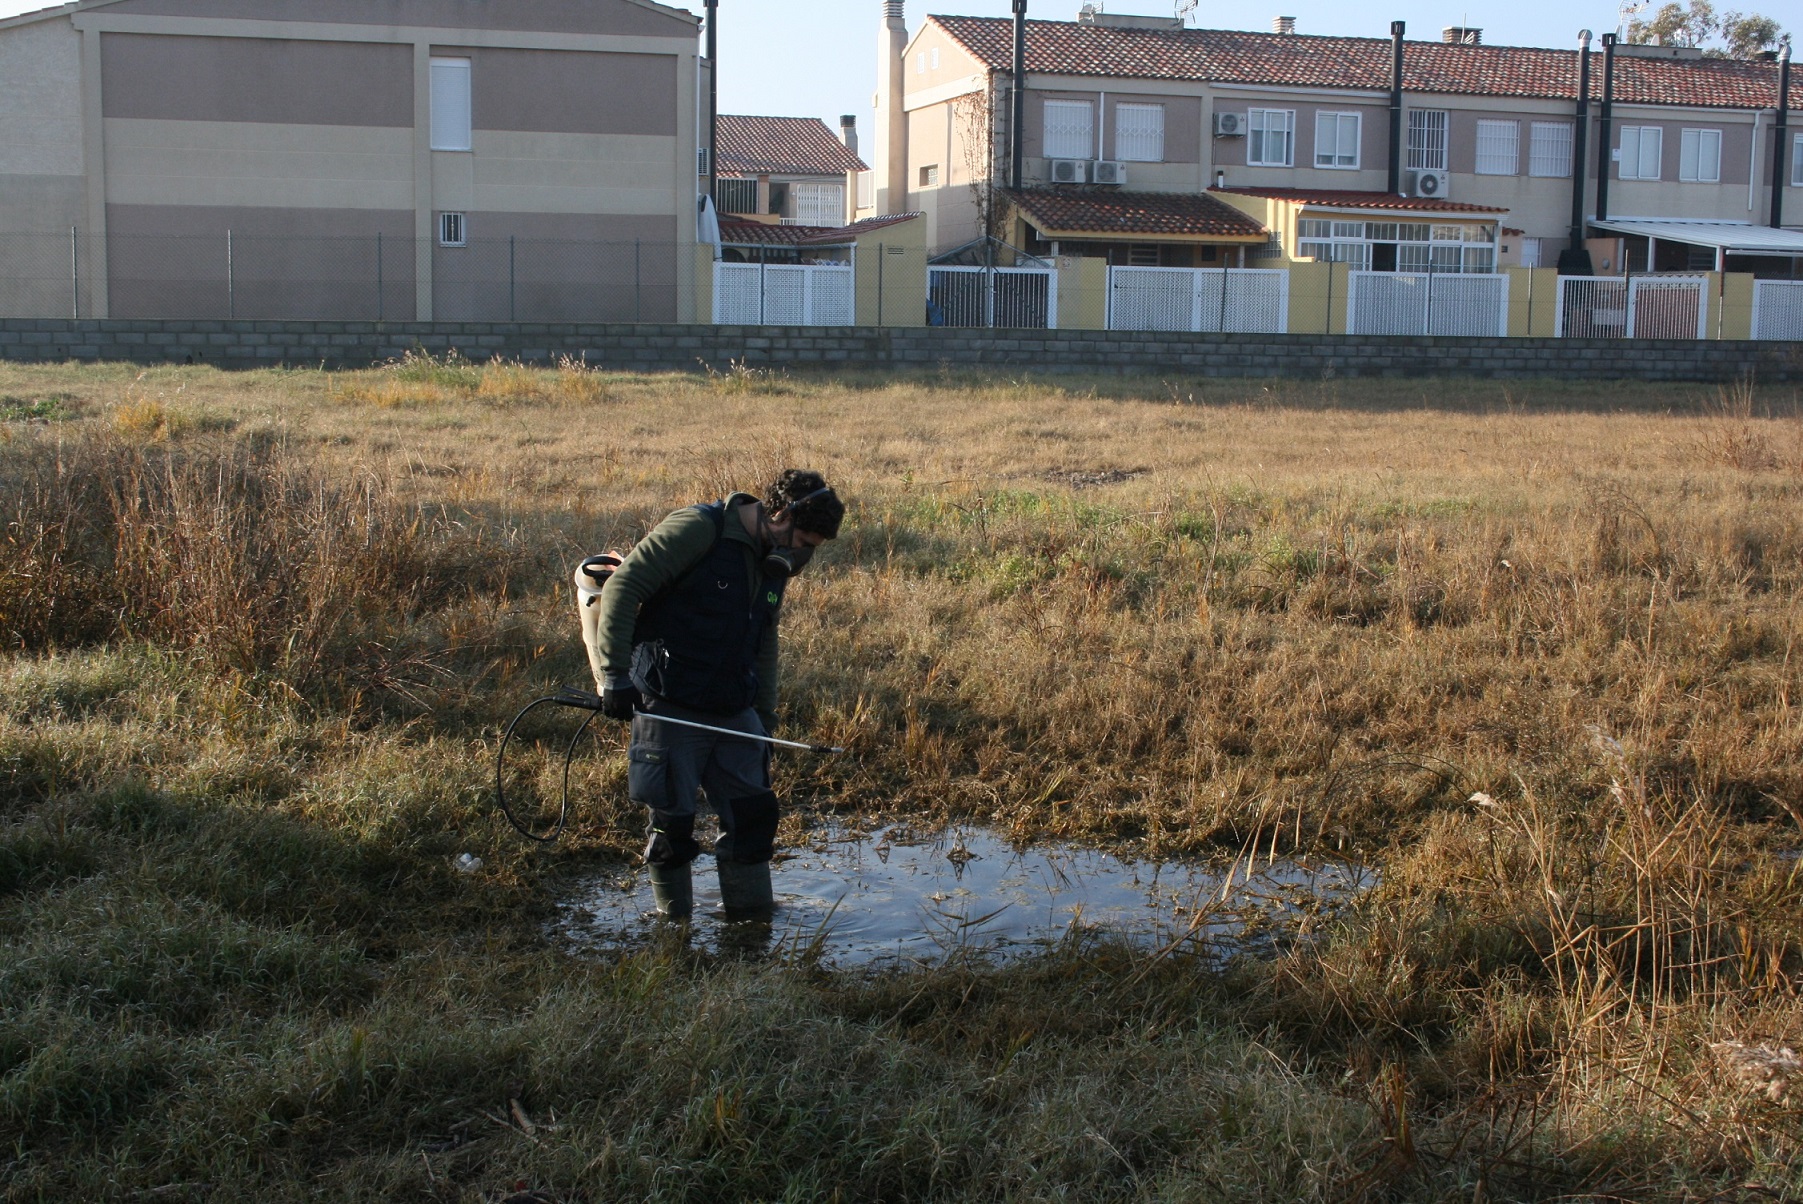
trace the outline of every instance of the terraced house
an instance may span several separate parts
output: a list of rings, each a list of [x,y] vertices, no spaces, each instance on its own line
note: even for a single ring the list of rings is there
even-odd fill
[[[1100,257],[1117,266],[1277,265],[1323,260],[1377,272],[1492,273],[1505,266],[1561,266],[1598,273],[1713,269],[1792,277],[1803,254],[1803,137],[1795,111],[1779,122],[1779,63],[1705,58],[1693,49],[1617,46],[1565,50],[1482,45],[1481,30],[1447,29],[1439,41],[1407,41],[1399,23],[1389,38],[1309,37],[1280,17],[1271,33],[1189,28],[1172,19],[1081,12],[1075,21],[1020,21],[1023,71],[1015,92],[1016,23],[1003,19],[932,15],[910,36],[899,3],[884,2],[871,211],[918,209],[928,214],[930,246],[945,251],[987,234],[1037,255]]]
[[[81,0],[0,23],[0,314],[148,317],[670,320],[694,319],[699,104],[706,66],[699,55],[696,17],[646,0]]]
[[[857,155],[856,117],[842,117],[841,134],[837,139],[819,119],[720,114],[717,127],[719,166],[716,201],[720,214],[755,220],[818,227],[841,227],[850,220],[849,197],[868,167]]]

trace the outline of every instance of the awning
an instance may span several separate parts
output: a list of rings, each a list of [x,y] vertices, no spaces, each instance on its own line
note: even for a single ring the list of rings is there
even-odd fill
[[[1614,233],[1712,248],[1726,254],[1762,256],[1803,257],[1803,230],[1783,229],[1732,222],[1607,220],[1590,222],[1592,227]]]

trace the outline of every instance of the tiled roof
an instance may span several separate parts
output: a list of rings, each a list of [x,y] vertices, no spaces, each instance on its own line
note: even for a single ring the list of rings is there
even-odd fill
[[[1364,209],[1471,214],[1498,214],[1508,212],[1506,207],[1455,202],[1439,198],[1404,197],[1385,192],[1245,186],[1210,189],[1212,191],[1292,201],[1308,205],[1346,209]]]
[[[720,220],[721,242],[725,245],[825,246],[849,244],[861,235],[889,226],[903,223],[923,216],[919,211],[867,219],[842,227],[827,227],[796,225],[781,225],[726,219]]]
[[[731,115],[721,114],[718,119],[718,167],[723,174],[755,174],[767,173],[839,175],[869,168],[854,154],[819,119]]]
[[[1190,236],[1263,242],[1268,234],[1258,221],[1216,198],[1203,194],[1122,192],[1065,189],[1010,192],[1009,197],[1034,226],[1049,236],[1091,235],[1112,236]]]
[[[1388,39],[1286,35],[1250,31],[1113,27],[1050,21],[1027,22],[1027,70],[1036,73],[1341,88],[1388,91],[1392,47]],[[1411,92],[1576,100],[1577,50],[1412,42],[1404,43],[1404,88]],[[1614,92],[1619,103],[1677,104],[1750,109],[1771,108],[1776,102],[1778,65],[1769,62],[1711,58],[1659,59],[1616,56]],[[1005,18],[931,16],[932,20],[992,70],[1009,71],[1012,53],[1012,22]],[[1598,49],[1592,55],[1592,96],[1601,98],[1603,56]],[[1793,108],[1803,100],[1793,91]]]

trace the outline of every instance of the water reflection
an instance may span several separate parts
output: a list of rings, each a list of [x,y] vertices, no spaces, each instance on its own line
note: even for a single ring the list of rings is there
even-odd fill
[[[773,923],[754,932],[722,920],[711,861],[697,861],[691,943],[726,953],[766,947],[816,956],[825,964],[842,968],[894,962],[934,962],[960,951],[975,951],[997,959],[1040,951],[1067,937],[1074,927],[1101,929],[1151,948],[1207,941],[1224,950],[1265,948],[1312,930],[1326,915],[1375,882],[1374,872],[1354,864],[1289,860],[1212,864],[1126,860],[1103,851],[1062,845],[1012,846],[984,828],[955,827],[928,834],[900,825],[867,832],[827,827],[814,832],[806,846],[780,852],[773,876],[779,909]],[[645,872],[619,869],[578,882],[559,913],[559,934],[582,948],[616,948],[646,943],[659,935]]]

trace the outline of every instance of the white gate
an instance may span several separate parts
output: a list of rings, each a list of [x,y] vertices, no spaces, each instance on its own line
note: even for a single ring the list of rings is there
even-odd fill
[[[1348,331],[1360,335],[1461,336],[1501,337],[1507,335],[1508,277],[1501,274],[1423,273],[1356,271],[1349,273]]]
[[[848,265],[795,265],[716,262],[714,274],[714,323],[732,325],[848,326],[855,323],[855,269]]]
[[[1803,341],[1803,281],[1771,281],[1755,281],[1754,290],[1752,335],[1753,339]]]
[[[1057,277],[1053,269],[964,266],[929,266],[929,323],[950,327],[982,327],[1032,329],[1055,329],[1057,325]]]
[[[1275,333],[1287,333],[1289,272],[1278,269],[1112,267],[1109,271],[1108,329],[1155,331]]]
[[[1707,331],[1707,277],[1694,276],[1578,277],[1561,277],[1555,322],[1559,337],[1596,338],[1703,339]]]

